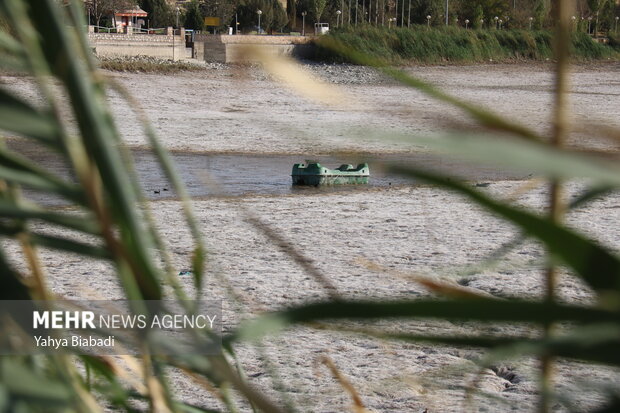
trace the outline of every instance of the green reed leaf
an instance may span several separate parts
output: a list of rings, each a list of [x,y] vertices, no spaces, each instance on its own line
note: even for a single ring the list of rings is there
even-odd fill
[[[80,45],[66,28],[63,15],[54,0],[44,0],[27,10],[34,27],[38,30],[47,63],[54,74],[66,89],[82,139],[81,141],[100,175],[105,194],[106,202],[121,239],[123,252],[116,256],[117,262],[122,268],[119,273],[130,299],[148,299],[157,300],[161,298],[160,273],[152,258],[154,244],[151,231],[146,230],[139,211],[135,206],[139,197],[135,192],[135,186],[126,178],[132,175],[127,172],[117,145],[121,143],[119,135],[106,104],[103,86],[95,77],[88,64],[80,59],[80,55],[77,51]],[[132,295],[139,291],[139,296]]]
[[[620,328],[617,324],[609,323],[590,323],[592,324],[581,325],[559,335],[546,338],[539,338],[515,336],[480,336],[475,334],[464,336],[455,334],[449,335],[431,335],[383,332],[372,330],[362,330],[344,327],[340,325],[334,327],[334,331],[346,331],[363,334],[378,338],[411,342],[425,342],[455,346],[461,346],[485,348],[494,350],[490,354],[484,357],[485,365],[510,357],[541,355],[546,354],[561,357],[573,358],[591,362],[599,362],[620,365],[620,355],[616,350],[620,344]],[[329,325],[324,328],[329,329]]]
[[[28,236],[30,241],[35,244],[41,246],[64,251],[71,252],[81,255],[102,259],[107,259],[111,258],[109,252],[105,249],[99,246],[86,244],[72,239],[44,234],[40,234],[33,232],[28,232]],[[9,237],[13,237],[24,231],[22,225],[10,226],[0,224],[0,234]]]
[[[418,179],[455,191],[465,196],[494,213],[515,224],[526,234],[542,241],[551,254],[561,260],[594,289],[601,293],[606,290],[620,291],[620,259],[592,240],[588,239],[572,230],[556,224],[545,218],[540,217],[530,212],[498,202],[466,185],[438,175],[410,167],[393,166],[389,168],[392,172]]]
[[[12,267],[9,263],[3,248],[0,244],[0,300],[29,300],[30,296],[28,288],[21,282],[21,277]]]
[[[7,218],[30,220],[40,220],[48,223],[62,226],[71,229],[95,235],[100,234],[100,228],[96,221],[92,219],[89,215],[83,215],[79,216],[50,211],[40,208],[33,204],[23,201],[18,204],[4,199],[0,199],[0,217]]]
[[[47,144],[55,144],[59,131],[57,126],[52,116],[34,108],[24,101],[14,96],[0,87],[0,129],[9,132],[33,138],[41,141]]]
[[[620,318],[618,313],[599,309],[552,303],[512,300],[508,301],[484,298],[469,298],[467,299],[444,300],[376,301],[336,301],[308,304],[265,315],[241,325],[234,333],[225,338],[225,342],[248,340],[256,340],[268,334],[278,332],[291,325],[316,321],[344,319],[353,320],[371,320],[395,318],[424,318],[477,321],[482,322],[517,322],[542,324],[562,321],[585,322],[617,322]]]
[[[83,190],[76,184],[67,182],[45,169],[40,167],[29,160],[17,154],[0,147],[0,178],[12,183],[53,194],[58,195],[81,205],[85,205],[86,201]]]
[[[587,178],[600,185],[620,186],[620,168],[614,163],[589,156],[555,148],[543,143],[538,142],[504,138],[496,136],[460,135],[424,136],[401,136],[394,138],[419,145],[423,145],[432,151],[455,158],[483,164],[532,173],[560,179],[579,178]]]
[[[65,238],[34,233],[30,233],[30,240],[37,245],[48,248],[60,250],[94,258],[103,259],[110,259],[111,257],[110,253],[104,248],[97,246],[91,245]]]
[[[4,52],[16,55],[21,55],[23,58],[23,48],[19,42],[13,37],[10,34],[0,30],[0,47]]]
[[[0,366],[0,382],[2,382],[13,398],[26,399],[28,403],[60,405],[65,404],[69,404],[72,398],[69,387],[59,380],[57,381],[45,376],[43,372],[36,372],[23,363],[20,363],[13,359],[4,359]]]
[[[55,194],[83,205],[85,202],[83,193],[76,186],[57,181],[54,176],[47,173],[39,174],[33,171],[20,171],[2,166],[0,166],[0,179],[10,183],[19,185],[36,190],[43,191],[51,194]]]

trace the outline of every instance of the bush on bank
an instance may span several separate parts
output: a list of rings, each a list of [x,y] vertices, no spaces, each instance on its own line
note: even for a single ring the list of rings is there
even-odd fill
[[[397,64],[409,62],[424,63],[459,62],[468,63],[490,61],[545,60],[553,56],[551,31],[525,30],[467,30],[455,27],[428,28],[424,26],[417,26],[410,28],[392,28],[364,26],[356,28],[342,28],[331,31],[329,35],[317,39],[315,59],[324,61],[347,62],[346,58],[328,48],[326,39],[335,40],[353,50]],[[580,60],[616,58],[620,57],[620,49],[617,39],[611,39],[608,45],[596,43],[586,33],[578,32],[572,35],[573,56]]]

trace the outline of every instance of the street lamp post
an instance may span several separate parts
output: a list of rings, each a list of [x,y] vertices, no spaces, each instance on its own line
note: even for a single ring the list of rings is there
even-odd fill
[[[426,16],[427,22],[427,27],[430,28],[430,24],[431,16],[429,15]]]
[[[256,12],[258,16],[258,33],[260,36],[261,32],[261,24],[260,19],[261,21],[262,10],[258,9]]]
[[[483,30],[484,26],[484,19],[480,19],[480,26]]]
[[[501,31],[502,27],[503,21],[501,18],[499,21],[499,28]]]
[[[529,28],[531,31],[532,27],[533,17],[529,17]]]
[[[574,27],[572,27],[574,31],[576,28],[576,16],[572,15],[574,16],[571,16],[572,24],[573,22],[572,26]]]
[[[499,17],[497,16],[494,17],[495,23],[495,28],[498,29],[499,27],[499,22],[498,24]]]
[[[340,18],[341,12],[342,14],[341,10],[337,10],[336,12],[337,18],[337,23],[336,27],[339,27]]]
[[[465,28],[468,29],[468,25],[470,21],[467,19],[465,21]]]
[[[391,23],[397,20],[395,19],[397,18],[391,17],[389,18],[388,19],[388,28],[391,28]]]
[[[305,18],[307,14],[306,10],[301,13],[302,17],[302,36],[305,36]]]
[[[175,31],[173,27],[172,34],[172,60],[175,61]],[[176,24],[178,28],[178,21],[179,9],[180,8],[176,7]]]
[[[615,26],[614,33],[617,33],[618,19],[619,21],[620,17],[618,16],[616,16],[615,19]]]

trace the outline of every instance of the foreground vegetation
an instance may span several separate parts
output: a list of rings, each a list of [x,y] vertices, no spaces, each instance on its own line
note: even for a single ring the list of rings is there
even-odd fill
[[[335,52],[327,46],[335,41],[352,50],[395,64],[411,62],[422,63],[460,62],[467,63],[495,61],[504,62],[531,60],[544,60],[553,58],[553,32],[546,30],[466,30],[455,27],[428,28],[422,25],[410,28],[391,28],[366,26],[357,28],[351,27],[334,30],[327,36],[319,38],[316,42],[318,49],[315,59],[338,62],[347,62],[351,61],[345,55]],[[604,59],[616,59],[620,57],[620,46],[615,38],[611,38],[608,46],[594,41],[586,33],[577,32],[571,34],[573,58],[579,60]]]

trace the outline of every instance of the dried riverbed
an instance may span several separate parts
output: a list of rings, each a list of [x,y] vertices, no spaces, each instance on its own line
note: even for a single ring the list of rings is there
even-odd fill
[[[255,216],[308,255],[345,298],[406,298],[426,296],[430,294],[406,276],[413,273],[437,277],[498,297],[539,297],[542,293],[542,249],[531,241],[515,248],[502,262],[481,270],[474,266],[517,234],[514,229],[461,198],[426,186],[383,185],[350,192],[288,192],[248,191],[233,198],[205,196],[194,203],[209,248],[208,277],[204,297],[224,299],[227,329],[259,312],[326,297],[326,291],[247,220]],[[211,65],[202,71],[175,75],[109,74],[138,98],[168,148],[179,151],[179,168],[197,169],[195,164],[184,165],[183,156],[206,155],[231,156],[231,169],[246,154],[265,160],[330,156],[335,161],[348,151],[417,160],[425,148],[400,141],[377,140],[375,133],[433,133],[473,127],[465,114],[414,91],[399,86],[364,67],[309,65],[305,69],[323,77],[330,86],[346,97],[344,106],[327,109],[284,88],[257,69]],[[477,350],[389,342],[332,331],[298,328],[264,344],[263,350],[247,345],[238,351],[251,383],[270,393],[275,378],[272,367],[278,367],[280,386],[301,411],[326,412],[344,411],[351,405],[348,395],[317,360],[328,354],[357,389],[369,409],[380,412],[464,411],[466,387],[473,383]],[[409,71],[440,86],[443,90],[516,118],[540,133],[549,131],[552,79],[546,64],[413,67]],[[620,89],[620,66],[616,63],[575,67],[572,106],[575,123],[583,128],[572,136],[572,145],[614,151],[616,142],[593,139],[592,132],[600,121],[617,126]],[[476,387],[490,397],[475,396],[475,411],[534,411],[537,399],[536,360],[518,358],[484,371]],[[69,298],[121,298],[121,291],[110,267],[100,262],[87,262],[78,256],[43,251],[52,290]],[[620,383],[618,371],[562,361],[558,367],[558,386],[575,410],[585,410],[602,403],[601,388]],[[573,211],[567,222],[620,252],[618,194]],[[181,225],[180,204],[172,198],[149,203],[178,269],[188,269],[191,255],[191,236]],[[473,177],[483,191],[500,198],[515,196],[518,203],[541,211],[547,195],[544,187],[524,178],[529,174],[505,176],[504,170],[495,175]],[[432,334],[479,329],[491,334],[521,332],[522,326],[485,327],[448,321],[385,323],[382,328]],[[146,144],[130,105],[112,92],[110,100],[126,142],[140,153]],[[176,373],[173,386],[179,398],[206,407],[221,407],[212,395]],[[559,287],[562,300],[579,303],[591,301],[591,294],[576,278],[564,273]],[[23,94],[34,96],[27,78],[1,78]],[[155,171],[142,176],[146,191],[164,188]],[[237,304],[231,300],[215,273],[222,274],[241,299]],[[568,195],[575,196],[583,187],[573,182]],[[433,166],[454,170],[452,164],[437,162]],[[180,277],[184,285],[191,290],[191,277]],[[368,267],[368,260],[384,268],[378,271]],[[12,256],[17,265],[25,266],[21,257]]]

